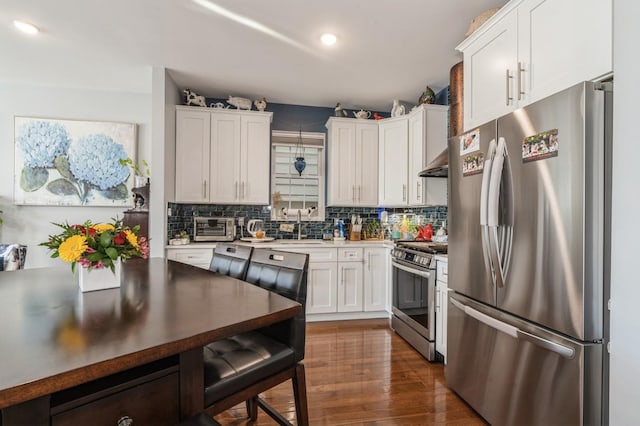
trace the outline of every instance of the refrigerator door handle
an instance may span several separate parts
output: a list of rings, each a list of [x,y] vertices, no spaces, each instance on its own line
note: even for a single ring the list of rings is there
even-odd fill
[[[575,349],[559,344],[518,329],[517,332],[518,338],[521,338],[547,350],[551,351],[563,357],[568,359],[572,359],[575,354]]]
[[[469,316],[494,329],[517,339],[523,339],[544,349],[555,353],[565,358],[570,359],[574,357],[575,353],[574,349],[548,340],[534,335],[483,313],[476,310],[450,297],[450,302],[459,309]]]
[[[489,238],[489,231],[487,225],[487,210],[489,187],[492,165],[495,154],[496,147],[496,143],[495,139],[491,139],[487,153],[487,158],[484,164],[484,169],[481,188],[480,201],[480,217],[481,235],[482,251],[486,270],[488,274],[490,274],[493,285],[495,286],[495,275],[494,266],[492,263],[490,255]]]
[[[497,146],[490,173],[487,206],[487,218],[489,250],[491,262],[494,267],[495,282],[498,288],[504,288],[504,276],[502,266],[501,252],[500,247],[503,246],[500,242],[498,237],[499,219],[500,186],[501,186],[503,170],[506,153],[506,143],[504,138],[500,137]]]
[[[469,316],[490,327],[510,336],[514,338],[518,338],[518,328],[498,320],[490,316],[480,312],[466,305],[465,305],[454,299],[450,298],[451,303],[456,307],[460,309]]]

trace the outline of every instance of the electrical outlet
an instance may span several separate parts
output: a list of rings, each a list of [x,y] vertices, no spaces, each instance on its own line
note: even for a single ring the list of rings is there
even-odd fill
[[[244,226],[244,219],[246,218],[242,217],[239,217],[237,218],[238,226]]]
[[[172,216],[172,212],[171,208],[168,208],[167,211],[167,216]]]

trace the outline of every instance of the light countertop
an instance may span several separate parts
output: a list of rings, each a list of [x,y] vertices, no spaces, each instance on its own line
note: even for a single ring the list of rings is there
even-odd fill
[[[236,240],[232,244],[249,245],[254,247],[277,248],[290,248],[294,247],[309,248],[328,248],[351,247],[385,247],[392,248],[394,244],[393,241],[387,240],[338,241],[314,239],[293,240],[289,239],[281,239],[272,241],[258,242],[247,242]],[[165,248],[170,249],[212,249],[216,247],[216,242],[190,242],[192,243],[181,245],[166,245]]]

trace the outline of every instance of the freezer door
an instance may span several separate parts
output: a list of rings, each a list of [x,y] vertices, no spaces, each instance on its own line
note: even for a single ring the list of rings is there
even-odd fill
[[[603,316],[604,166],[604,92],[595,89],[592,83],[582,83],[551,97],[528,106],[498,120],[499,139],[505,138],[512,179],[510,193],[502,192],[499,197],[514,197],[508,205],[514,206],[509,272],[497,294],[497,307],[511,313],[583,341],[599,340],[603,338]],[[558,149],[551,151],[552,143]],[[547,136],[554,133],[553,141]]]
[[[468,165],[472,157],[482,154],[485,162],[491,142],[496,139],[496,122],[494,121],[474,130],[478,135],[479,142],[466,142],[467,137],[475,134],[468,134],[451,138],[448,145],[449,157],[448,194],[449,198],[448,221],[448,256],[452,267],[449,272],[449,287],[474,299],[493,304],[495,303],[496,293],[487,251],[482,249],[486,242],[485,230],[480,225],[480,215],[481,197],[484,174],[479,170],[463,172],[463,167],[466,159]]]
[[[545,330],[460,295],[450,293],[448,309],[448,354],[445,374],[448,385],[492,425],[602,425],[602,366],[603,344],[582,344]]]

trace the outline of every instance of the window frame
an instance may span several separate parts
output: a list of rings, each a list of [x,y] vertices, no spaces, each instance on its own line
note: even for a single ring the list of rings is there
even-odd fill
[[[297,215],[289,215],[285,218],[278,214],[277,210],[274,205],[273,196],[276,190],[276,163],[275,146],[284,146],[295,147],[300,136],[302,137],[304,147],[319,148],[317,169],[318,189],[318,202],[317,211],[310,217],[303,215],[300,221],[307,222],[323,222],[325,218],[326,190],[325,191],[326,173],[326,134],[323,132],[302,132],[294,131],[272,130],[270,179],[271,178],[270,190],[271,194],[270,217],[270,221],[285,222],[293,222],[297,221]],[[306,140],[312,140],[318,142],[310,143],[305,143]],[[286,139],[286,143],[281,141]]]

